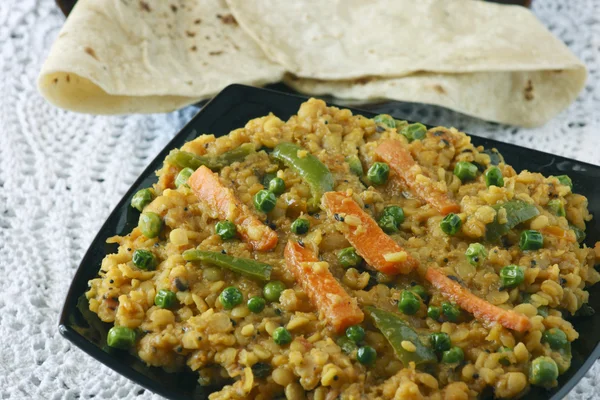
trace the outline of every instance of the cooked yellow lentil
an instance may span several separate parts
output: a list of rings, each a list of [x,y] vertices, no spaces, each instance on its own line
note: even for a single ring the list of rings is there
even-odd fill
[[[490,155],[472,144],[469,137],[453,128],[431,128],[424,139],[409,142],[400,132],[405,123],[398,121],[395,129],[313,99],[303,103],[297,114],[285,122],[273,115],[255,119],[225,136],[203,135],[181,147],[184,152],[213,157],[250,142],[258,149],[270,149],[283,142],[292,142],[303,147],[298,158],[315,156],[332,171],[335,190],[349,194],[376,221],[388,205],[400,206],[405,214],[397,232],[389,235],[406,251],[385,255],[387,261],[404,261],[408,254],[420,262],[420,267],[408,275],[387,276],[362,263],[345,269],[337,255],[350,246],[337,222],[311,203],[311,187],[297,172],[276,162],[265,150],[257,151],[220,169],[219,178],[252,212],[276,231],[279,241],[271,252],[256,251],[239,237],[224,240],[215,231],[218,213],[196,197],[188,185],[174,186],[180,168],[166,161],[152,190],[155,197],[142,211],[159,214],[164,223],[159,237],[146,238],[137,227],[131,233],[108,240],[119,245],[118,253],[107,255],[87,294],[90,308],[101,320],[140,332],[130,350],[149,365],[176,371],[186,367],[199,372],[199,384],[218,386],[211,399],[272,398],[285,395],[288,399],[380,398],[387,399],[474,399],[489,385],[500,399],[520,396],[538,378],[529,376],[533,361],[549,356],[562,374],[570,365],[569,345],[558,350],[546,332],[559,327],[570,344],[580,336],[565,317],[576,312],[589,298],[584,286],[598,283],[600,276],[593,267],[600,254],[564,236],[544,234],[542,249],[523,251],[519,246],[519,234],[528,229],[543,231],[552,226],[572,235],[571,226],[581,230],[590,219],[585,198],[554,178],[527,171],[517,172],[509,165],[499,162],[505,186],[487,186],[482,173],[464,182],[452,173],[457,162],[473,162],[482,172],[492,165]],[[346,349],[342,344],[343,333],[335,334],[285,266],[283,251],[289,237],[318,249],[320,261],[312,267],[327,268],[362,309],[370,305],[396,314],[413,328],[427,347],[431,333],[446,333],[455,349],[436,353],[439,362],[424,368],[403,364],[382,333],[367,315],[363,323],[364,339]],[[365,171],[376,161],[375,148],[383,139],[401,140],[420,167],[420,179],[448,193],[460,206],[461,227],[456,235],[445,234],[439,226],[444,215],[412,193],[392,172],[386,183],[375,186],[350,171],[346,158],[358,155]],[[464,311],[456,319],[444,314],[448,300],[423,278],[428,267],[436,267],[487,302],[528,316],[532,328],[520,333],[473,317]],[[265,283],[204,262],[186,262],[181,253],[195,248],[260,261],[273,267],[270,279],[282,281],[286,287],[262,308],[251,312],[246,301],[262,296]],[[507,210],[493,206],[517,199],[535,207],[538,215],[509,230],[499,242],[486,241],[488,224],[507,222]],[[253,200],[268,173],[283,179],[286,191],[277,197],[275,208],[267,213],[256,211]],[[421,304],[411,316],[400,312],[397,305],[403,291],[417,284],[424,286],[428,295],[408,298]],[[155,269],[139,269],[132,261],[134,250],[147,249],[157,258]],[[509,265],[520,266],[523,281],[509,286],[500,270]],[[175,293],[175,304],[169,308],[155,305],[156,294],[162,289]],[[310,228],[307,234],[294,235],[289,228],[299,216],[308,220]],[[357,347],[371,346],[378,354],[372,363],[357,359]],[[225,288],[234,286],[244,296],[240,304],[232,291],[231,300],[218,298]],[[546,205],[553,199],[563,203],[566,217],[553,214]],[[471,243],[483,243],[486,253],[473,256],[464,256]],[[418,351],[413,340],[402,340],[401,347],[408,352]],[[361,225],[361,220],[350,216],[344,222],[350,226]],[[544,385],[556,385],[553,375]],[[228,308],[222,302],[236,300]]]

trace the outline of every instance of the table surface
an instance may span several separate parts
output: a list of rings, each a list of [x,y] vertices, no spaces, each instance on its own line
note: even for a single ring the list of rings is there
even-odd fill
[[[160,398],[127,380],[95,361],[61,337],[57,329],[58,316],[69,284],[79,262],[95,234],[113,207],[152,158],[197,110],[190,108],[167,114],[104,117],[75,114],[54,108],[45,102],[36,90],[36,79],[41,65],[64,20],[53,0],[2,0],[0,7],[0,277],[0,399],[112,398],[135,397],[142,399]],[[590,72],[586,87],[574,104],[543,127],[526,129],[488,123],[435,107],[404,104],[397,116],[434,124],[453,125],[468,132],[600,165],[600,0],[534,0],[534,13],[584,61]],[[600,364],[597,364],[569,395],[569,399],[600,398]]]

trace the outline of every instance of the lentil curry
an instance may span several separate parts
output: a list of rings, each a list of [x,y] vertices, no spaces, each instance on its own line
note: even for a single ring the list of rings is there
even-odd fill
[[[149,365],[176,371],[187,368],[198,372],[199,384],[218,387],[210,399],[274,398],[303,399],[422,399],[473,399],[491,391],[500,399],[521,396],[533,385],[551,388],[571,364],[571,342],[579,337],[567,317],[589,310],[587,286],[600,281],[594,266],[600,256],[600,245],[592,249],[580,244],[589,215],[586,198],[574,193],[568,176],[549,176],[526,171],[518,173],[495,150],[472,146],[469,136],[455,129],[411,124],[383,115],[370,119],[311,98],[286,122],[272,115],[252,120],[225,136],[201,135],[168,155],[155,186],[136,193],[131,204],[141,212],[138,226],[129,234],[108,239],[119,244],[118,253],[107,255],[87,294],[90,307],[104,322],[115,323],[107,338],[108,345],[131,352]]]

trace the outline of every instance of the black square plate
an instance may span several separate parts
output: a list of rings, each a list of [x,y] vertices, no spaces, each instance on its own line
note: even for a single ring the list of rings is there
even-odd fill
[[[80,264],[70,287],[61,316],[59,328],[62,335],[94,358],[135,382],[159,394],[172,399],[199,399],[207,397],[211,390],[196,385],[197,375],[189,371],[175,374],[166,372],[159,368],[149,367],[131,355],[109,349],[105,344],[106,334],[110,326],[100,321],[96,315],[88,310],[84,294],[88,288],[87,282],[96,277],[102,260],[106,254],[116,252],[116,245],[106,245],[106,238],[127,233],[136,226],[139,213],[128,205],[135,192],[156,182],[155,171],[160,168],[168,152],[203,133],[209,132],[219,136],[245,125],[248,120],[273,113],[284,121],[297,112],[305,97],[233,84],[225,89],[205,106],[174,138],[157,156],[132,186],[110,215],[95,238]],[[488,139],[472,136],[474,144],[498,149],[508,163],[518,171],[525,169],[549,175],[569,174],[574,183],[574,192],[583,194],[588,198],[590,211],[600,217],[600,167]],[[600,355],[600,312],[590,317],[573,319],[574,326],[581,336],[572,346],[573,358],[571,368],[559,380],[559,386],[551,391],[535,388],[527,395],[527,399],[562,399],[586,373]],[[587,243],[589,247],[600,239],[600,226],[595,218],[587,225]],[[600,311],[600,284],[590,289],[590,305]],[[369,117],[374,114],[364,111],[352,110]]]

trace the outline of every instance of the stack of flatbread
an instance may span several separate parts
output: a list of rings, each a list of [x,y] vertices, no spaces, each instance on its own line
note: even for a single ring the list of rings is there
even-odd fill
[[[43,96],[57,106],[73,111],[104,114],[170,111],[212,96],[232,82],[258,86],[282,80],[297,91],[312,95],[330,94],[341,99],[387,99],[435,104],[488,120],[525,126],[535,126],[543,124],[571,103],[585,85],[586,71],[584,65],[525,8],[470,0],[293,0],[79,0],[58,36],[42,69],[38,84]]]

